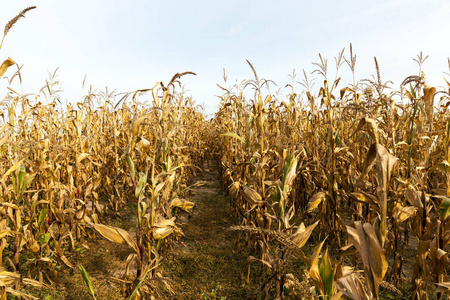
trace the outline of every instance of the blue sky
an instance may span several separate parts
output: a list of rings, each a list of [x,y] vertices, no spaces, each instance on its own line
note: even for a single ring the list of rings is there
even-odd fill
[[[62,99],[77,102],[85,92],[81,88],[84,77],[99,92],[108,88],[123,92],[152,87],[159,81],[168,82],[176,72],[195,71],[198,76],[184,76],[182,83],[198,104],[204,104],[207,114],[217,110],[219,89],[215,83],[222,84],[223,67],[230,83],[252,78],[252,72],[245,60],[249,59],[255,67],[260,77],[273,79],[281,88],[292,80],[287,76],[295,69],[299,76],[304,68],[309,75],[314,69],[312,62],[318,62],[318,52],[328,59],[330,78],[334,78],[334,58],[345,46],[347,58],[349,42],[357,56],[356,79],[366,78],[375,73],[373,57],[377,57],[381,70],[382,80],[394,80],[396,88],[405,77],[418,73],[417,64],[412,60],[421,51],[429,57],[423,68],[432,85],[444,85],[443,72],[448,72],[447,58],[450,54],[448,31],[450,27],[450,1],[300,1],[150,1],[139,0],[131,1],[59,1],[53,0],[31,1],[12,1],[0,0],[0,24],[4,25],[25,7],[34,5],[38,8],[31,11],[11,29],[0,52],[0,59],[12,58],[22,66],[23,93],[37,93],[48,77],[48,71],[52,72],[59,67],[57,80],[61,81]],[[351,82],[350,71],[343,65],[341,87]],[[6,79],[2,79],[0,93],[5,94]],[[9,70],[4,76],[10,76],[13,71]]]

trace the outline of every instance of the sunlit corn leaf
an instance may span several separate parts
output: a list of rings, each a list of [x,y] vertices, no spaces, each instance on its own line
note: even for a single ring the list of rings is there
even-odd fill
[[[136,172],[134,163],[129,154],[127,152],[126,157],[126,161],[130,171],[131,177],[134,182],[135,179],[135,174]],[[128,151],[128,147],[127,145],[127,149]]]
[[[31,295],[25,293],[21,291],[14,289],[10,287],[6,287],[6,292],[17,297],[21,297],[25,299],[39,300],[40,298],[35,297]]]
[[[434,273],[439,275],[443,273],[447,265],[448,261],[448,252],[447,252],[442,249],[436,247],[436,240],[435,238],[431,244],[430,242],[430,253],[434,266],[433,271]]]
[[[377,169],[382,186],[385,190],[387,190],[390,177],[393,171],[395,166],[398,162],[398,158],[389,153],[389,151],[383,146],[379,144],[376,145],[377,155]]]
[[[40,246],[38,242],[36,240],[32,235],[28,235],[26,239],[27,241],[26,240],[27,250],[28,248],[31,252],[36,253],[40,251]]]
[[[316,221],[315,223],[305,228],[303,227],[305,226],[299,226],[299,229],[293,234],[289,237],[289,239],[290,243],[294,245],[299,249],[303,247],[306,243],[310,236],[314,228],[318,225],[319,221]]]
[[[371,204],[373,205],[377,205],[379,204],[379,200],[377,196],[364,192],[354,192],[349,194],[349,197],[358,202]]]
[[[253,205],[262,201],[262,198],[260,194],[252,188],[251,188],[244,184],[240,184],[242,185],[240,186],[245,200],[249,202],[250,205]]]
[[[321,280],[319,272],[319,256],[325,240],[324,240],[314,248],[314,250],[310,260],[310,270],[309,268],[310,277],[317,282],[320,282]]]
[[[17,184],[18,191],[16,203],[20,201],[26,189],[31,183],[35,175],[27,175],[26,173],[25,166],[21,164],[18,170],[18,174],[17,178],[18,180],[16,184]],[[13,180],[14,182],[14,177]]]
[[[21,164],[18,169],[18,177],[17,175],[18,181],[18,187],[20,188],[22,187],[24,178],[26,173],[25,166],[22,164]]]
[[[423,210],[423,204],[420,198],[420,193],[412,189],[406,189],[404,193],[405,197],[409,203],[415,207],[420,210]]]
[[[225,133],[220,135],[232,137],[237,139],[243,143],[243,144],[247,145],[246,141],[244,140],[246,139],[244,139],[235,133],[229,132]]]
[[[151,143],[146,139],[142,137],[140,139],[139,146],[141,147],[142,151],[142,156],[145,157],[148,152],[151,148]]]
[[[138,206],[138,210],[139,218],[143,217],[145,215],[147,208],[147,203],[144,201],[140,201]]]
[[[38,225],[40,232],[42,229],[42,225],[44,221],[46,216],[47,216],[47,210],[48,209],[45,208],[41,209],[41,210],[39,214],[38,221]]]
[[[436,93],[436,89],[435,87],[431,87],[427,84],[425,84],[423,90],[423,94],[424,92],[423,98],[425,105],[425,111],[429,120],[432,120],[434,112],[434,97]]]
[[[397,202],[392,212],[392,214],[398,224],[399,224],[413,216],[416,213],[417,209],[416,207],[410,206],[404,206]]]
[[[233,182],[229,187],[229,191],[231,198],[235,199],[237,196],[239,192],[239,188],[240,186],[239,182],[235,181],[237,182]]]
[[[10,236],[13,234],[10,234],[14,231],[8,230],[0,230],[0,239],[2,239],[6,237],[6,236]]]
[[[177,207],[187,212],[190,212],[195,205],[194,203],[183,199],[178,198],[174,198],[170,203],[170,207]]]
[[[310,261],[310,266],[309,273],[314,283],[316,289],[316,293],[324,297],[324,299],[340,299],[334,292],[333,284],[335,271],[332,266],[331,261],[328,254],[328,248],[326,251],[319,268],[318,260],[321,249],[324,243],[324,241],[315,247],[313,254]],[[332,296],[337,296],[333,298]]]
[[[317,192],[312,196],[307,205],[307,212],[310,213],[314,211],[319,205],[321,202],[326,201],[327,195],[328,197],[328,192]]]
[[[352,157],[354,156],[349,152],[350,148],[351,147],[337,147],[334,149],[334,153],[337,154],[341,152],[346,152]]]
[[[20,210],[20,207],[18,205],[6,202],[0,202],[0,205],[7,207],[9,207],[16,210]]]
[[[9,58],[5,60],[0,67],[0,77],[2,77],[6,72],[9,67],[15,64],[15,62],[10,58]]]
[[[346,91],[347,92],[354,92],[351,88],[347,87],[343,87],[345,88],[340,89],[340,98],[342,99]]]
[[[435,284],[437,287],[436,291],[441,293],[450,291],[450,282],[443,282],[439,283],[435,283]]]
[[[136,253],[139,253],[138,245],[136,243],[132,238],[129,233],[124,230],[120,228],[105,225],[101,224],[92,224],[94,228],[95,229],[102,235],[110,241],[130,246]]]
[[[145,173],[141,172],[139,174],[139,181],[136,186],[135,192],[135,196],[138,200],[139,198],[139,197],[144,188],[146,183],[147,183],[147,175]]]
[[[4,137],[0,139],[0,149],[8,140],[10,135],[10,131],[8,131],[2,136]],[[9,128],[11,126],[8,123],[4,125],[3,125],[1,129],[0,127],[0,133],[4,131],[4,130]]]
[[[285,190],[285,186],[290,186],[292,183],[296,175],[296,171],[298,162],[297,156],[296,158],[294,154],[290,154],[286,159],[284,169],[283,183],[283,187]]]
[[[161,190],[162,190],[165,185],[165,182],[160,182],[162,183],[157,184],[154,190],[154,196],[158,195]]]
[[[364,163],[363,171],[362,171],[360,176],[357,181],[358,182],[362,182],[362,181],[367,174],[368,174],[372,167],[375,163],[375,160],[377,156],[377,144],[372,144],[366,156]]]
[[[5,178],[10,174],[18,169],[21,165],[25,159],[23,159],[17,162],[11,167],[3,174],[3,178]]]
[[[170,219],[168,219],[160,218],[152,227],[152,231],[153,239],[157,240],[162,239],[163,239],[169,235],[175,230],[176,226],[174,220],[175,222],[175,217],[174,217]]]
[[[323,285],[323,294],[329,297],[333,294],[333,290],[334,272],[329,255],[328,254],[328,249],[327,249],[321,263],[319,270],[320,277],[322,281]]]
[[[81,153],[81,154],[77,156],[76,163],[78,165],[86,158],[91,154],[87,153]]]
[[[349,245],[341,247],[339,250],[338,256],[348,256],[356,254],[358,251],[353,244],[349,244]]]
[[[156,228],[152,230],[153,239],[157,240],[166,238],[168,236],[174,231],[174,228],[168,227],[164,227],[160,228]]]
[[[10,272],[3,269],[5,268],[1,268],[0,275],[0,282],[2,282],[6,285],[11,285],[19,279],[20,279],[20,274],[19,274],[15,272]]]
[[[165,219],[161,217],[160,217],[156,223],[152,225],[154,226],[153,227],[163,228],[170,227],[175,227],[175,217],[174,217],[170,219]]]

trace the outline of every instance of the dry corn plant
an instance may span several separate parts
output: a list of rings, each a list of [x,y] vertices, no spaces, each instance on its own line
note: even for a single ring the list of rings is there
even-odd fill
[[[176,225],[177,210],[190,210],[194,204],[183,199],[191,179],[206,153],[204,138],[206,128],[203,115],[192,100],[174,91],[180,77],[188,73],[175,74],[167,87],[160,83],[154,88],[125,95],[120,101],[113,105],[114,96],[108,92],[97,94],[92,90],[81,102],[57,109],[57,85],[55,81],[48,82],[35,97],[34,101],[10,88],[10,92],[1,104],[1,115],[3,123],[0,130],[1,189],[0,220],[1,231],[0,264],[4,268],[5,288],[1,292],[20,295],[20,286],[24,284],[43,286],[57,280],[58,268],[62,264],[69,268],[74,268],[70,260],[70,253],[92,237],[92,228],[114,242],[129,245],[130,254],[124,265],[123,277],[117,279],[124,287],[124,295],[142,298],[158,297],[163,289],[170,289],[167,278],[162,277],[158,269],[174,235],[182,233]],[[135,202],[138,208],[134,234],[108,224],[111,217],[124,217],[124,210]],[[153,101],[139,102],[145,92],[150,92]],[[49,104],[43,104],[40,100],[46,100]]]
[[[227,91],[222,101],[222,107],[216,116],[217,131],[222,133],[219,143],[221,147],[220,155],[224,180],[230,187],[231,198],[234,207],[241,217],[241,224],[232,228],[240,231],[248,238],[250,243],[257,251],[255,256],[250,256],[247,262],[248,268],[248,281],[252,263],[257,262],[261,263],[261,287],[259,292],[267,298],[275,296],[285,298],[285,289],[293,277],[285,272],[285,266],[292,251],[300,251],[305,244],[318,222],[306,227],[302,223],[298,227],[290,223],[295,213],[295,208],[290,197],[292,187],[297,171],[298,159],[305,153],[301,147],[292,149],[290,155],[287,149],[282,149],[282,144],[274,145],[273,140],[280,132],[278,122],[282,122],[283,118],[275,105],[276,101],[270,95],[264,98],[262,88],[271,81],[259,78],[253,66],[249,63],[256,79],[244,82],[243,87],[252,86],[255,90],[256,99],[247,104],[242,91]]]
[[[225,92],[221,99],[221,105],[214,121],[217,138],[213,139],[220,162],[223,182],[230,192],[232,205],[240,218],[240,225],[233,228],[241,231],[247,245],[255,249],[255,254],[248,262],[261,262],[260,277],[262,294],[266,297],[285,297],[283,285],[292,287],[292,274],[284,274],[290,247],[289,238],[299,228],[290,224],[296,221],[305,220],[320,227],[319,240],[328,237],[326,244],[334,250],[326,251],[322,263],[323,273],[318,272],[318,257],[322,246],[317,248],[312,258],[303,257],[310,267],[309,277],[316,290],[317,297],[338,299],[342,293],[354,299],[371,299],[380,297],[380,289],[400,294],[395,286],[408,278],[415,289],[414,296],[418,299],[425,299],[435,283],[439,285],[437,296],[441,298],[447,287],[445,272],[448,245],[447,222],[449,202],[448,182],[448,107],[450,103],[447,91],[439,91],[427,84],[424,75],[408,77],[402,84],[399,91],[392,91],[389,83],[381,80],[379,63],[375,58],[376,74],[373,79],[361,80],[348,87],[340,88],[339,96],[335,95],[340,79],[337,74],[331,85],[328,80],[327,61],[321,56],[315,72],[324,77],[324,84],[315,94],[310,80],[304,71],[305,79],[301,84],[307,91],[296,94],[293,84],[287,85],[290,89],[286,102],[269,95],[264,98],[262,88],[271,81],[259,78],[250,64],[256,79],[228,88],[222,88]],[[336,72],[346,61],[354,75],[356,57],[350,47],[350,59],[345,58],[342,50],[336,58]],[[247,102],[243,88],[250,85],[256,90],[255,98]],[[418,253],[405,269],[406,257],[403,246]],[[330,255],[338,255],[338,246],[343,261],[331,263]],[[357,268],[360,262],[364,267],[364,277],[358,275]],[[416,60],[421,68],[425,59],[421,53]],[[353,264],[354,271],[343,265],[344,261]],[[440,93],[439,108],[434,101]],[[285,181],[290,171],[294,178]]]
[[[180,124],[179,118],[186,122],[187,115],[193,113],[190,101],[182,98],[178,99],[166,88],[161,84],[157,84],[162,86],[162,96],[159,96],[156,87],[152,89],[153,103],[154,109],[147,111],[143,110],[133,123],[133,134],[122,158],[128,166],[130,173],[130,181],[135,190],[134,196],[136,200],[138,209],[136,230],[134,239],[126,232],[119,228],[98,224],[91,224],[95,229],[108,239],[118,243],[127,244],[134,252],[128,257],[124,276],[121,281],[126,281],[128,294],[143,280],[136,294],[141,297],[145,294],[160,295],[154,284],[162,281],[170,290],[167,278],[163,278],[156,270],[161,261],[163,247],[171,233],[181,233],[180,229],[176,226],[173,211],[178,208],[188,211],[194,206],[192,202],[179,198],[182,186],[186,186],[188,176],[193,174],[188,170],[196,166],[190,160],[190,156],[181,154],[182,149],[189,146],[181,146],[181,141],[185,141],[186,130],[204,130],[200,127],[203,120],[201,116],[197,119],[190,115],[190,124]],[[142,135],[146,132],[140,130],[139,126],[148,126],[153,129],[151,133],[157,151],[153,153],[152,157],[139,154],[131,149],[136,149],[135,144],[139,143],[139,150],[147,152],[150,142]],[[133,159],[137,157],[146,158],[145,173],[140,171],[137,175],[137,166]],[[169,88],[171,88],[174,80],[185,74],[178,74],[170,81]],[[205,148],[199,149],[191,145],[189,149],[197,149],[201,154]],[[149,171],[151,176],[148,181]],[[146,276],[145,281],[142,276]]]

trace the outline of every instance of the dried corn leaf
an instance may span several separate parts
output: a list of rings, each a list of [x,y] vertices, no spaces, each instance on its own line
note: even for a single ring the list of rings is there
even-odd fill
[[[157,228],[153,230],[152,229],[153,235],[153,239],[157,240],[162,239],[163,239],[169,235],[174,231],[174,228],[168,227],[164,227],[162,228]]]
[[[341,277],[335,281],[337,288],[344,294],[351,299],[356,300],[373,300],[372,293],[368,291],[364,285],[355,273],[351,273]]]
[[[310,236],[314,228],[318,225],[319,221],[316,221],[315,223],[305,228],[303,224],[303,223],[295,233],[289,237],[289,240],[290,244],[294,245],[299,249],[303,247],[306,243]]]
[[[404,193],[405,197],[409,203],[418,209],[421,210],[423,209],[423,204],[420,198],[421,198],[420,194],[418,191],[411,189],[406,189]]]
[[[328,197],[328,192],[318,192],[312,196],[307,205],[307,212],[310,213],[314,211],[319,205],[322,202],[326,201],[327,195]]]
[[[187,212],[190,212],[195,205],[194,203],[183,199],[178,198],[174,198],[170,203],[170,207],[177,207]]]
[[[313,254],[310,261],[310,265],[309,272],[310,276],[315,282],[320,284],[321,282],[321,280],[319,272],[319,263],[318,261],[320,252],[325,241],[325,240],[315,247]]]
[[[251,205],[257,204],[258,203],[262,201],[262,198],[259,193],[252,188],[248,187],[247,185],[241,184],[241,189],[243,193],[244,199]]]
[[[379,240],[372,225],[368,223],[363,224],[359,221],[355,223],[355,228],[347,226],[347,230],[351,241],[358,251],[363,261],[366,280],[370,290],[376,298],[378,296],[379,286],[381,283],[387,270],[388,264]]]
[[[429,120],[432,120],[434,112],[434,97],[436,93],[436,89],[435,87],[431,87],[426,84],[425,85],[423,89],[424,94],[423,96],[423,100],[425,104],[425,111]]]
[[[392,212],[392,214],[397,223],[398,224],[399,224],[408,219],[416,213],[417,209],[416,207],[410,206],[402,206],[398,201]]]
[[[125,244],[129,246],[137,253],[139,253],[138,245],[136,243],[132,238],[129,233],[124,230],[123,229],[111,226],[107,226],[102,224],[93,224],[94,229],[95,229],[102,235],[109,240],[116,243]]]
[[[379,200],[377,196],[364,192],[354,192],[349,194],[349,197],[358,202],[371,204],[373,205],[377,205],[379,204]]]
[[[11,58],[9,58],[5,60],[0,67],[0,77],[2,77],[5,73],[9,67],[15,64],[15,60],[14,62]]]
[[[4,173],[2,178],[6,178],[8,175],[17,170],[25,159],[23,159],[17,162],[12,166]]]
[[[357,126],[357,127],[354,131],[350,136],[352,136],[360,130],[363,126],[367,124],[368,132],[373,141],[371,142],[374,143],[378,143],[379,141],[378,127],[374,119],[368,118],[369,117],[365,117],[361,119]]]
[[[76,160],[76,164],[78,165],[86,158],[91,154],[88,153],[82,153],[79,155],[78,156]]]

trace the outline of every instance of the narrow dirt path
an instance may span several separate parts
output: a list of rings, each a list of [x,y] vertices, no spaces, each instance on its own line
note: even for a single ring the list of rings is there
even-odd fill
[[[176,299],[251,299],[248,288],[245,284],[245,264],[248,254],[237,246],[237,232],[228,230],[231,225],[236,225],[237,221],[231,211],[228,198],[221,191],[217,162],[209,161],[203,167],[203,171],[197,175],[194,182],[201,181],[202,185],[192,190],[188,200],[193,201],[196,205],[192,214],[183,220],[182,228],[184,235],[175,245],[173,251],[173,256],[166,259],[164,274],[173,280],[174,288],[177,292]]]

